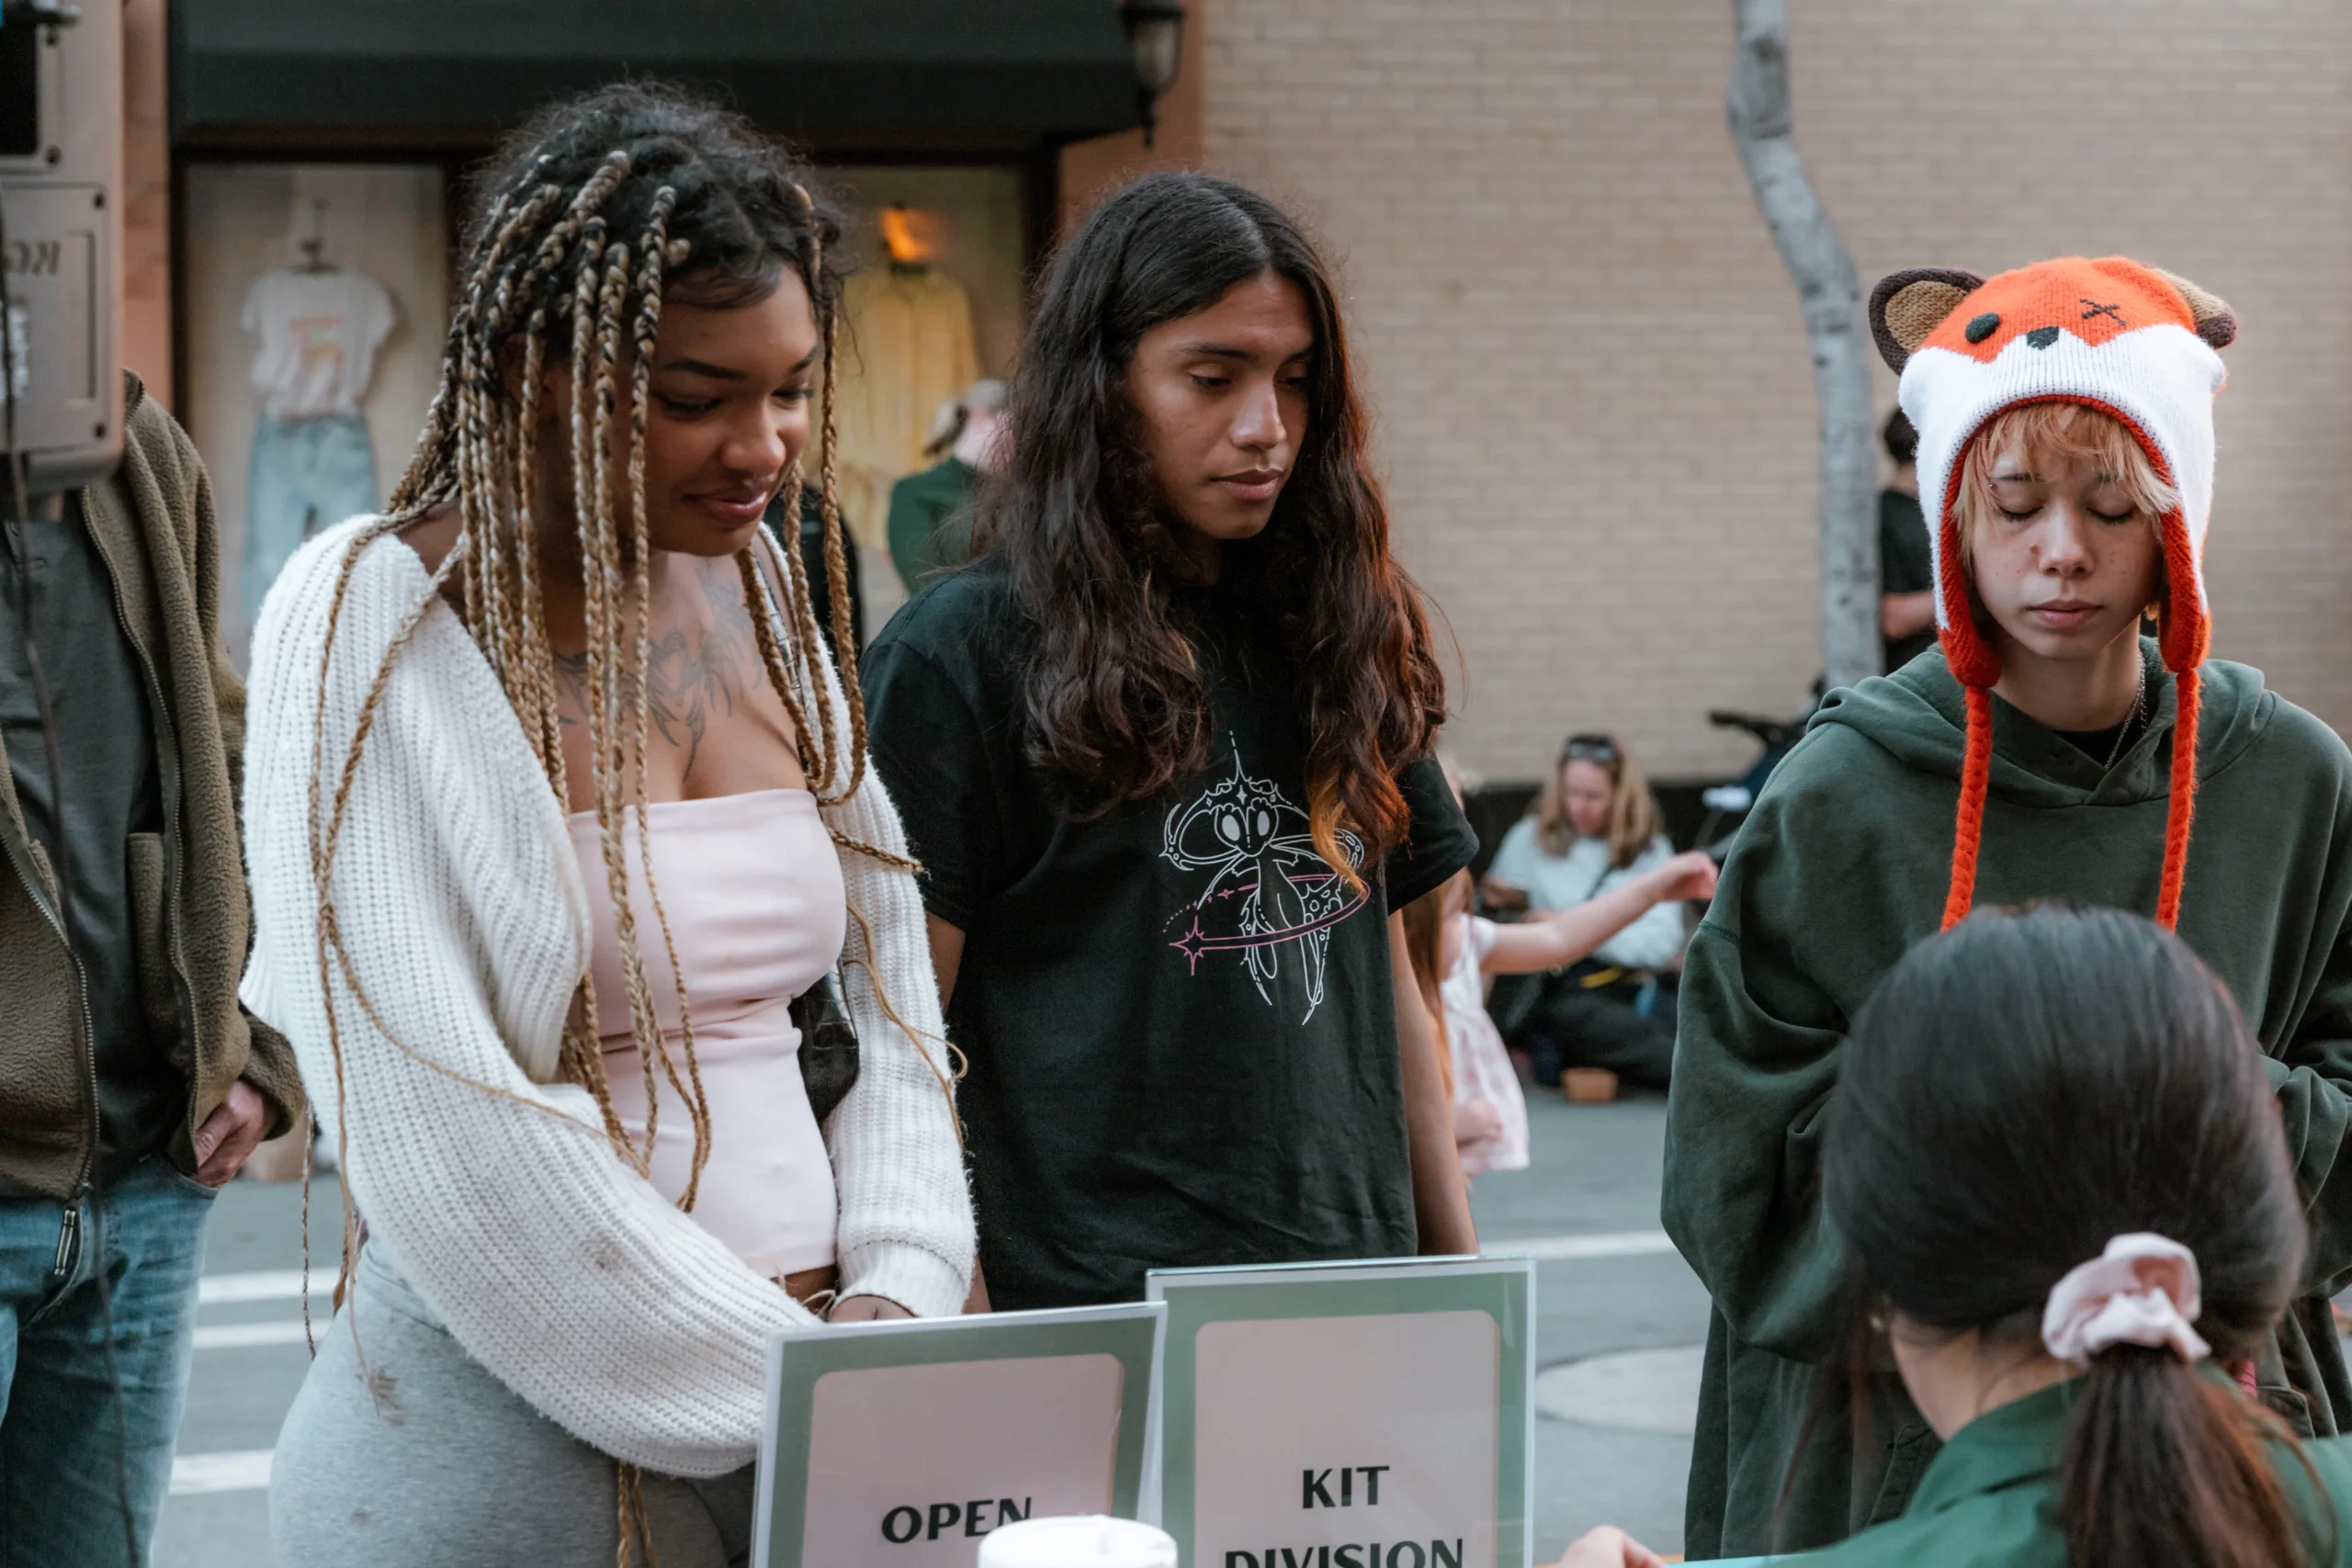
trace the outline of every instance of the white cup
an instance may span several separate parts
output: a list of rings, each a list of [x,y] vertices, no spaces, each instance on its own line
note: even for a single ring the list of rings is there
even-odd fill
[[[1148,1524],[1100,1516],[1033,1518],[1000,1528],[984,1537],[978,1561],[978,1568],[1178,1568],[1177,1544],[1166,1533]]]

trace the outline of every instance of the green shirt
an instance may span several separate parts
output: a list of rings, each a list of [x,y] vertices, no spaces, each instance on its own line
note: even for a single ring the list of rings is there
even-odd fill
[[[1903,1517],[1865,1531],[1834,1549],[1799,1560],[1808,1568],[2067,1568],[2066,1549],[2058,1517],[2060,1457],[2077,1382],[2065,1382],[1994,1409],[1961,1428],[1926,1468]],[[2310,1443],[2304,1450],[2335,1519],[2352,1525],[2352,1440],[2337,1438]],[[2316,1562],[2352,1564],[2352,1529],[2334,1528],[2322,1510],[2308,1507],[2312,1498],[2300,1464],[2282,1450],[2280,1471],[2290,1496],[2303,1504],[2317,1543],[2335,1540],[2335,1552]]]
[[[887,525],[887,538],[893,564],[911,594],[939,573],[961,565],[970,553],[970,505],[978,470],[953,456],[932,468],[903,477],[892,486]]]
[[[1838,1073],[1849,1020],[1907,947],[1937,931],[1947,888],[1965,710],[1941,655],[1930,651],[1895,674],[1831,694],[1805,738],[1770,779],[1740,836],[1685,964],[1664,1175],[1664,1223],[1714,1298],[1689,1488],[1686,1545],[1693,1559],[1824,1546],[1902,1512],[1937,1443],[1891,1374],[1871,1380],[1872,1446],[1854,1453],[1843,1393],[1830,1399],[1800,1455],[1779,1541],[1773,1523],[1823,1363],[1842,1357],[1848,1255],[1819,1205],[1820,1116]],[[2352,1426],[2352,1391],[2326,1300],[2352,1278],[2352,1167],[2339,1160],[2352,1109],[2352,754],[2323,723],[2264,689],[2258,671],[2214,660],[2203,667],[2199,793],[2178,932],[2228,987],[2267,1053],[2312,1231],[2305,1290],[2256,1369],[2266,1400],[2302,1430],[2326,1436]],[[2160,878],[2176,693],[2152,642],[2143,644],[2158,694],[2149,730],[2109,768],[1995,698],[1995,749],[1975,898],[1980,908],[2053,898],[2150,913]]]

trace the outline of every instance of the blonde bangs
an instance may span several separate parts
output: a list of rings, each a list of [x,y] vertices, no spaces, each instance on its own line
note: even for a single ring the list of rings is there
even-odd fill
[[[2013,446],[2032,470],[2058,461],[2095,463],[2102,477],[2121,486],[2136,512],[2154,525],[2180,505],[2178,488],[2164,479],[2134,434],[2117,418],[2098,408],[2072,401],[2043,401],[2009,407],[1984,423],[1965,446],[1956,486],[1954,509],[1963,565],[1973,567],[1973,536],[1975,525],[1997,508],[1992,491],[1994,459]]]

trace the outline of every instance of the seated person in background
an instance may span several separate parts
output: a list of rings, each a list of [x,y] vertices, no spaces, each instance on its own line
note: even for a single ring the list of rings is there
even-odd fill
[[[885,531],[892,562],[910,594],[939,574],[961,565],[970,557],[971,502],[979,474],[994,469],[996,446],[1002,434],[1006,383],[984,378],[942,406],[922,455],[928,458],[944,458],[929,468],[898,479],[891,491]]]
[[[1450,1059],[1457,1145],[1465,1176],[1523,1168],[1529,1164],[1527,1112],[1516,1072],[1486,1001],[1487,976],[1541,974],[1572,965],[1661,902],[1711,897],[1718,875],[1713,860],[1702,851],[1678,855],[1568,910],[1504,926],[1472,913],[1473,880],[1465,871],[1405,910],[1408,942],[1424,998],[1430,1001]],[[1425,921],[1435,928],[1426,939],[1419,930]]]
[[[1668,1082],[1674,1039],[1674,998],[1657,977],[1679,967],[1686,938],[1679,876],[1656,877],[1674,857],[1670,842],[1659,829],[1659,812],[1638,763],[1614,736],[1587,732],[1569,737],[1530,818],[1514,825],[1506,835],[1482,886],[1490,906],[1558,914],[1574,910],[1603,895],[1632,887],[1638,908],[1605,929],[1573,960],[1575,969],[1498,1000],[1496,1011],[1506,1035],[1531,1051],[1538,1082],[1555,1084],[1565,1066],[1603,1067],[1628,1080],[1661,1089]]]
[[[1880,615],[1885,672],[1895,671],[1935,643],[1933,580],[1928,536],[1919,499],[1917,466],[1917,431],[1899,407],[1891,412],[1882,430],[1883,444],[1894,468],[1878,499],[1881,579]]]
[[[1851,1350],[1820,1365],[1816,1376],[1843,1384],[1863,1366],[1891,1364],[1933,1433],[1930,1459],[1897,1517],[1802,1560],[1810,1568],[2134,1568],[2141,1564],[2287,1568],[2352,1563],[2352,1438],[2303,1441],[2245,1386],[2294,1295],[2306,1258],[2306,1224],[2264,1054],[2228,993],[2183,942],[2136,914],[2042,908],[2022,913],[1984,911],[1911,949],[1859,1013],[1824,1122],[1820,1190],[1849,1282]],[[1611,1529],[1572,1545],[1560,1568],[1646,1568],[1661,1561]],[[1810,1468],[1821,1456],[1800,1448],[1783,1469]],[[1882,1404],[1874,1441],[1892,1437]]]

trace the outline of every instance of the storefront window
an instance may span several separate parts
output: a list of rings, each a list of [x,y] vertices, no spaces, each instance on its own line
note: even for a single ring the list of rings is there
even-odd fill
[[[436,380],[448,302],[448,233],[442,172],[438,165],[194,163],[186,169],[186,383],[179,397],[188,426],[212,478],[220,525],[223,627],[241,662],[258,604],[277,570],[307,536],[379,505],[406,466]]]
[[[224,628],[240,660],[263,595],[286,559],[310,535],[379,505],[407,464],[434,389],[449,299],[451,213],[441,164],[193,162],[186,167],[185,415],[213,479],[221,529]],[[1007,375],[1023,325],[1029,249],[1023,174],[1016,165],[829,166],[819,177],[848,216],[842,259],[853,267],[840,371],[841,479],[845,519],[860,548],[865,627],[877,629],[906,594],[886,533],[892,490],[900,479],[940,467],[942,415],[978,381]],[[895,260],[885,230],[900,241]]]
[[[905,595],[901,575],[890,563],[887,531],[892,490],[899,480],[939,466],[949,455],[934,442],[950,432],[943,415],[978,380],[1007,376],[1024,321],[1023,276],[1028,256],[1022,175],[1013,166],[845,166],[823,170],[822,180],[851,215],[847,256],[857,267],[845,299],[847,331],[840,373],[842,498],[847,520],[862,548],[867,628],[877,629]]]

